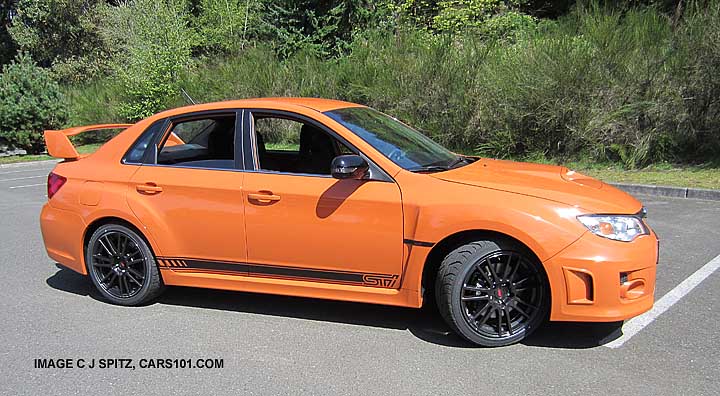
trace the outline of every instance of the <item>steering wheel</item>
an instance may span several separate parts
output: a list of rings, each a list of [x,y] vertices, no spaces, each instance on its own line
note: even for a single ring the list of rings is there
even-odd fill
[[[404,158],[404,153],[401,149],[395,148],[388,156],[388,158],[394,161],[398,161],[402,159],[403,156]]]

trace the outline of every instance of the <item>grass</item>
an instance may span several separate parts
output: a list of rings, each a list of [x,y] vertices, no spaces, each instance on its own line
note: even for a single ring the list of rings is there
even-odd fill
[[[4,164],[26,162],[47,160],[54,159],[50,156],[45,154],[40,154],[38,155],[17,155],[2,157],[0,157],[0,164]],[[79,154],[89,154],[95,152],[102,144],[89,144],[87,145],[82,145],[75,147]]]
[[[612,182],[683,187],[713,189],[720,189],[720,168],[684,167],[678,167],[668,168],[660,166],[655,166],[637,170],[625,170],[620,167],[609,167],[571,168],[579,172],[607,182]]]

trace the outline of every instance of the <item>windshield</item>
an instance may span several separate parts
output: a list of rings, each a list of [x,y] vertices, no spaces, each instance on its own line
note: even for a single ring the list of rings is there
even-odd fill
[[[373,109],[364,107],[353,107],[329,111],[324,113],[350,130],[387,157],[400,167],[409,170],[416,170],[435,166],[446,167],[459,157],[443,147],[417,131],[389,116]]]

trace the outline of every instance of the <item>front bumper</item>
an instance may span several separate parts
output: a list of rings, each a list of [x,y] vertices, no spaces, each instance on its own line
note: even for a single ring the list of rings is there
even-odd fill
[[[575,321],[608,322],[624,320],[638,315],[652,308],[654,300],[655,278],[658,255],[658,241],[656,235],[651,231],[650,235],[641,236],[631,242],[619,242],[600,237],[588,232],[578,240],[544,263],[550,282],[552,296],[551,321]]]

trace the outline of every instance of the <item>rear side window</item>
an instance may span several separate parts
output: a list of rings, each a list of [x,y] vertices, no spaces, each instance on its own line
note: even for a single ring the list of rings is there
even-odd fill
[[[165,122],[165,120],[158,120],[149,127],[145,131],[131,147],[124,158],[124,163],[137,164],[143,163],[143,159],[149,145],[150,145],[157,133],[160,133],[161,129]]]
[[[158,165],[219,169],[235,169],[235,136],[236,116],[232,114],[218,114],[196,117],[190,119],[174,121],[170,127],[158,152],[157,161]]]

